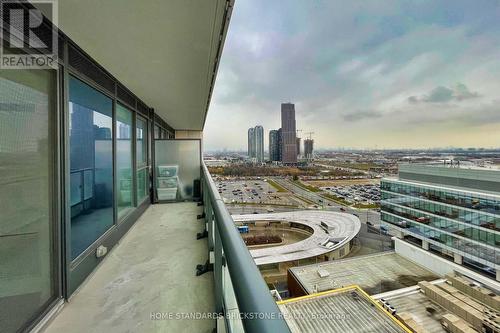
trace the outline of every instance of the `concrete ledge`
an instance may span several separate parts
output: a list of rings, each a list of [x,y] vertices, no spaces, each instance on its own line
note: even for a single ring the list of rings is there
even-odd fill
[[[466,276],[499,292],[500,292],[500,283],[492,279],[471,270],[466,267],[440,257],[428,251],[426,251],[419,247],[397,238],[393,236],[393,240],[395,244],[395,251],[400,255],[420,265],[441,276],[444,276],[450,273],[457,272]]]

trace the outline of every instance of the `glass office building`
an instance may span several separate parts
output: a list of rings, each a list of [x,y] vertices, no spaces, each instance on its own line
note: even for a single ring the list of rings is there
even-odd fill
[[[419,245],[428,250],[467,266],[499,280],[500,258],[500,171],[480,169],[471,169],[454,166],[408,164],[399,166],[399,177],[395,179],[384,178],[381,183],[382,200],[381,205],[381,220],[396,232],[397,236]]]

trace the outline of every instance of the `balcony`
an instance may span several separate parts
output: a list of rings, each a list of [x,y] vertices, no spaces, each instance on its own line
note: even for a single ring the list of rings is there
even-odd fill
[[[0,238],[0,326],[2,332],[24,332],[45,330],[49,332],[105,332],[208,331],[289,332],[271,295],[201,161],[201,138],[233,7],[234,0],[203,1],[194,3],[182,1],[163,1],[146,4],[135,1],[92,1],[62,1],[57,8],[58,20],[54,20],[52,8],[27,1],[16,2],[14,10],[39,17],[38,37],[51,39],[57,45],[55,67],[41,70],[0,71],[1,101],[8,110],[0,115],[1,122],[8,131],[0,132],[0,189]],[[29,30],[2,20],[2,45],[9,40],[31,45]],[[207,320],[169,318],[184,315],[212,316]],[[210,260],[203,275],[196,276],[197,266]],[[203,231],[204,239],[196,241],[196,234]],[[202,195],[204,207],[195,205]],[[27,55],[27,50],[21,48],[15,52]]]
[[[47,327],[45,332],[122,332],[126,331],[155,332],[210,332],[216,327],[221,332],[289,332],[289,328],[281,317],[279,310],[222,201],[204,164],[201,168],[203,183],[203,207],[193,202],[162,203],[150,206],[95,271],[64,306],[62,310]],[[196,266],[205,262],[209,257],[213,257],[212,264],[213,270],[196,277]],[[197,240],[197,234],[204,230],[209,237]]]
[[[139,332],[208,332],[215,327],[215,320],[154,320],[159,313],[185,314],[196,313],[210,313],[214,311],[214,282],[212,273],[195,277],[195,266],[205,261],[207,256],[207,239],[196,240],[196,234],[204,227],[196,217],[202,211],[194,202],[151,205],[147,210],[85,283],[78,290],[47,329],[46,333],[75,331],[82,332],[124,332],[130,330]]]

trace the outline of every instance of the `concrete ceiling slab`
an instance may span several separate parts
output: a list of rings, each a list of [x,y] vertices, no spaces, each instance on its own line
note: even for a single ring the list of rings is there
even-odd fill
[[[206,114],[217,69],[217,64],[225,37],[234,0],[150,0],[146,1],[112,0],[59,0],[59,28],[128,88],[151,107],[174,129],[203,130]]]

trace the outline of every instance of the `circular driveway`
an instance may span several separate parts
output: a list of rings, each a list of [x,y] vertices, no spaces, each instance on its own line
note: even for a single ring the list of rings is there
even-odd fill
[[[351,214],[326,211],[320,211],[306,210],[304,211],[299,211],[275,213],[237,215],[232,216],[235,223],[264,222],[291,222],[308,226],[313,229],[313,234],[309,237],[301,241],[291,244],[280,246],[250,250],[250,252],[257,265],[260,265],[292,261],[309,258],[325,254],[340,248],[347,244],[359,233],[361,225],[360,220],[355,216]]]

